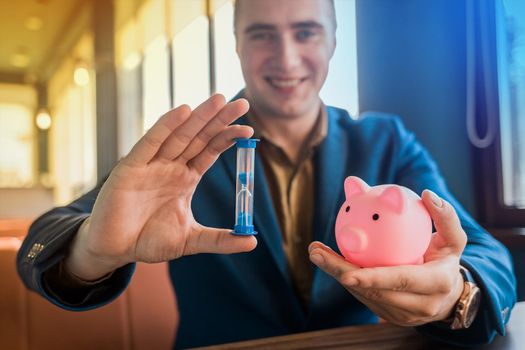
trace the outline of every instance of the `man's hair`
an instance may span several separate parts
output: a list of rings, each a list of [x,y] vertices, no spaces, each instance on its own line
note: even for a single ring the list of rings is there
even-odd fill
[[[234,13],[233,20],[234,18],[233,24],[234,28],[234,32],[236,32],[238,18],[238,14],[240,6],[240,3],[244,2],[244,0],[234,0]],[[337,24],[335,12],[335,7],[334,0],[325,0],[330,2],[331,7],[333,16],[333,20],[334,30],[337,28]],[[288,0],[281,0],[284,1],[290,1]]]

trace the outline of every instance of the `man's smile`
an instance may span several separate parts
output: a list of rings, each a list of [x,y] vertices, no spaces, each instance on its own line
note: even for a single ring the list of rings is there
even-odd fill
[[[308,78],[305,77],[301,78],[293,78],[271,77],[264,77],[265,81],[267,82],[273,87],[280,90],[288,90],[293,89],[297,87]]]

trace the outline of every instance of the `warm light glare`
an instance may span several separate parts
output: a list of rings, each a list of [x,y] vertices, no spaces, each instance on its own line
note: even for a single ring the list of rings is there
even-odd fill
[[[88,69],[84,67],[79,67],[75,69],[74,74],[74,82],[79,86],[84,86],[88,85],[90,80],[89,73]]]
[[[19,68],[26,68],[29,64],[30,58],[28,54],[20,52],[17,53],[13,54],[12,54],[10,58],[10,61],[13,66]]]
[[[43,25],[43,23],[42,19],[36,16],[30,16],[32,17],[28,17],[24,22],[24,24],[27,29],[31,31],[37,31],[41,29]]]
[[[51,124],[51,118],[49,114],[46,110],[41,110],[37,115],[36,120],[36,124],[39,129],[43,130],[47,130],[50,128]]]
[[[137,52],[133,52],[126,56],[124,60],[123,65],[125,69],[131,71],[138,67],[141,61],[141,57],[139,53]]]

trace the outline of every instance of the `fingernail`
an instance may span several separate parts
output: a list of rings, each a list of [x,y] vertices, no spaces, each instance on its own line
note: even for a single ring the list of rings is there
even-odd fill
[[[308,252],[310,253],[315,249],[322,249],[320,248],[324,245],[321,242],[315,241],[308,246]]]
[[[442,208],[443,206],[443,200],[434,193],[433,191],[429,190],[428,191],[430,194],[431,200],[434,205],[439,208]]]
[[[310,260],[315,264],[318,265],[323,265],[324,263],[324,259],[322,255],[320,254],[314,254],[310,256]]]

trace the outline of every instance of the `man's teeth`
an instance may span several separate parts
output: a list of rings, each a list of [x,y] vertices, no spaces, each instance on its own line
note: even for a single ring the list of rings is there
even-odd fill
[[[281,88],[288,88],[297,86],[301,81],[301,79],[270,79],[270,82],[275,86]]]

